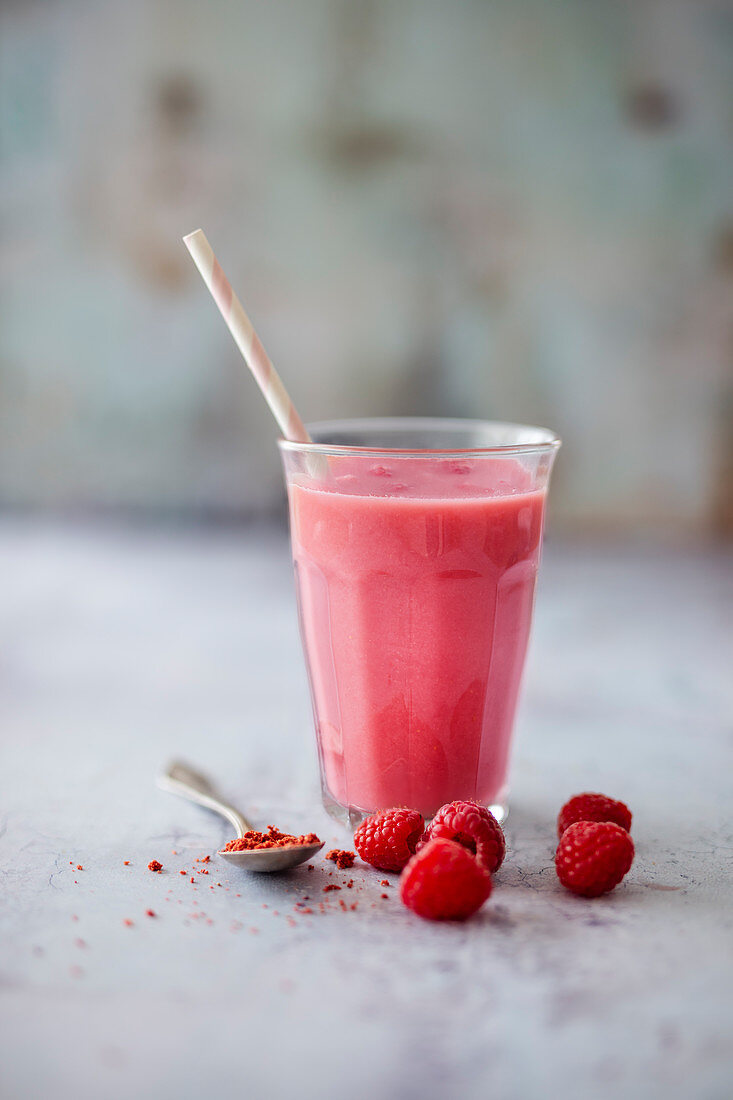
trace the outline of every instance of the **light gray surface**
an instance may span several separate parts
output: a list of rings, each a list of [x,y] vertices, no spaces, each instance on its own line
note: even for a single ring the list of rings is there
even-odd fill
[[[1,913],[0,1078],[3,1098],[181,1098],[239,1094],[251,1097],[455,1097],[466,1098],[725,1097],[731,1090],[731,713],[731,563],[720,553],[547,548],[515,755],[508,858],[482,915],[461,927],[425,924],[400,907],[394,883],[384,892],[378,874],[356,868],[354,889],[323,894],[324,867],[278,879],[238,876],[217,860],[208,876],[177,873],[227,838],[225,823],[154,789],[155,770],[173,753],[207,765],[231,797],[260,822],[318,830],[329,845],[350,840],[319,809],[307,689],[300,656],[286,543],[278,532],[158,534],[61,528],[5,521],[0,528]],[[633,809],[638,858],[625,884],[607,898],[586,902],[562,892],[552,870],[554,817],[564,797],[588,787],[624,797]],[[315,901],[311,917],[292,913],[304,891]],[[160,877],[145,870],[155,856],[167,867]],[[341,911],[338,898],[359,903],[356,911]]]

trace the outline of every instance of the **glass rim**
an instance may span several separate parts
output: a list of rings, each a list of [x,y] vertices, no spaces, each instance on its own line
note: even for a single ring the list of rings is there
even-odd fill
[[[306,425],[310,434],[327,434],[340,431],[382,431],[400,428],[426,431],[485,431],[513,429],[517,434],[535,434],[535,439],[484,446],[419,448],[311,442],[307,444],[278,437],[278,446],[284,452],[341,456],[371,456],[423,457],[430,455],[480,456],[514,454],[549,453],[557,451],[561,445],[561,438],[549,429],[511,422],[463,418],[395,417],[361,418],[346,418],[313,422]]]

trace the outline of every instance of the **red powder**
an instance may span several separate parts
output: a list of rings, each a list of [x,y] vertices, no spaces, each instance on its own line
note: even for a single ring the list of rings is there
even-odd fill
[[[391,883],[387,880],[381,880],[380,885],[384,886],[385,887],[389,887]]]
[[[147,909],[149,910],[146,910],[146,915],[149,917],[156,917],[156,913],[151,909]]]
[[[124,860],[126,861],[123,861],[125,866],[129,866],[130,865],[130,861],[128,860]]]
[[[342,888],[336,884],[328,884],[323,888],[323,892],[338,891]]]
[[[123,922],[125,926],[130,927],[132,927],[134,923],[131,919],[125,919]]]
[[[163,865],[158,861],[154,859],[149,862],[148,869],[152,872],[159,873],[163,870]]]
[[[325,856],[326,859],[335,862],[338,869],[341,870],[353,867],[355,860],[355,853],[347,850],[331,849]]]
[[[298,836],[291,834],[283,833],[270,824],[267,833],[251,830],[245,833],[243,837],[230,841],[220,850],[223,852],[253,850],[316,844],[320,843],[319,838],[313,833]]]

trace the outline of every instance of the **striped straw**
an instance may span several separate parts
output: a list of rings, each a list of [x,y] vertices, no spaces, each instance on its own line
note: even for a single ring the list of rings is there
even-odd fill
[[[256,333],[252,324],[217,260],[203,231],[198,229],[182,238],[216,303],[243,357],[259,386],[285,438],[293,442],[308,443],[312,441],[284,385]]]

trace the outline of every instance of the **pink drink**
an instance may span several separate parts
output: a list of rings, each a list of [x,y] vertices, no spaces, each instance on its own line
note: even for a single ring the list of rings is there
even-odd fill
[[[289,471],[291,529],[302,634],[308,664],[326,800],[357,814],[403,804],[430,816],[446,801],[467,797],[492,806],[504,802],[512,727],[528,639],[541,544],[548,461],[542,476],[518,457],[435,454],[356,456],[353,451],[314,473]]]

